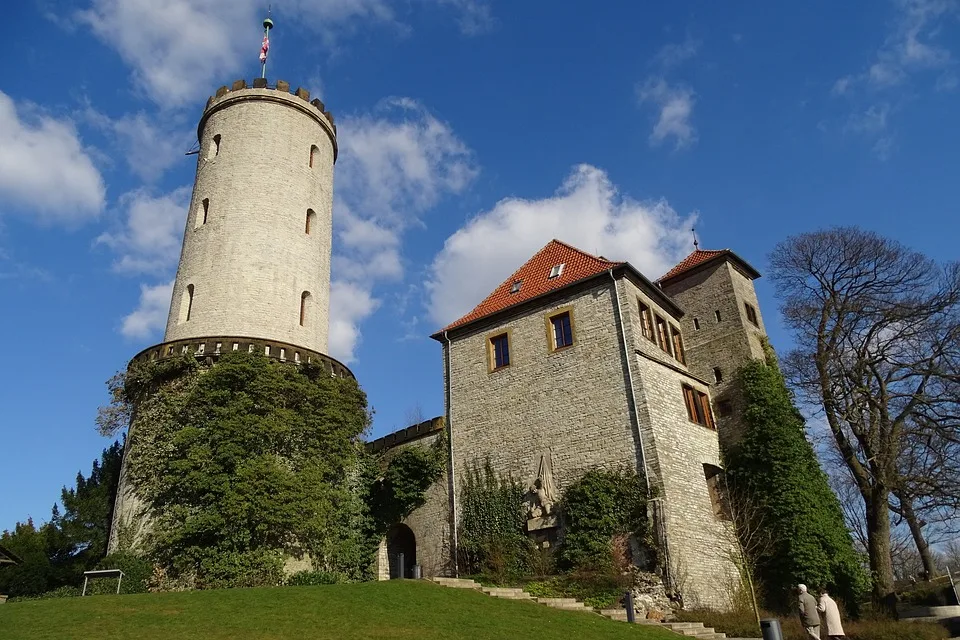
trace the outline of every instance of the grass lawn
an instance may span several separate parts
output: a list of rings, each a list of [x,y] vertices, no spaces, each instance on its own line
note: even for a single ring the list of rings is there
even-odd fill
[[[470,590],[445,588],[427,582],[393,581],[344,585],[223,590],[38,600],[0,605],[0,638],[7,640],[71,639],[82,640],[137,639],[141,640],[208,639],[336,639],[340,640],[393,638],[468,640],[527,638],[534,640],[575,640],[610,639],[671,640],[679,636],[660,629],[615,622],[594,614],[554,610],[535,603],[501,600]]]

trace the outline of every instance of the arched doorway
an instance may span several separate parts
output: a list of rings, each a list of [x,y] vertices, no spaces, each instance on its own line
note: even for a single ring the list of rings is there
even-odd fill
[[[413,532],[406,524],[397,524],[392,527],[387,534],[387,551],[390,579],[413,577],[413,567],[416,563],[416,540]]]

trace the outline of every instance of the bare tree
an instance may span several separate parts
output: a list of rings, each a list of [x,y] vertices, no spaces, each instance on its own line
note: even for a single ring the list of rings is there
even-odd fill
[[[907,445],[911,427],[918,426],[917,415],[948,415],[954,410],[941,408],[939,393],[960,378],[956,365],[960,327],[960,265],[942,265],[893,241],[856,228],[838,228],[793,236],[779,244],[771,256],[772,275],[787,324],[794,330],[797,348],[784,360],[787,376],[804,401],[821,408],[836,447],[854,481],[864,505],[867,545],[876,602],[892,612],[894,579],[891,557],[891,499],[901,486],[900,456],[910,450]],[[930,420],[926,425],[938,431],[946,427]]]

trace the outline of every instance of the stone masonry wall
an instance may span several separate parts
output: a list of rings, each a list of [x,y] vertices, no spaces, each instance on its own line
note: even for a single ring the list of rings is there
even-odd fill
[[[541,455],[551,454],[554,482],[560,492],[589,469],[599,466],[636,468],[638,457],[636,440],[629,414],[611,294],[613,282],[602,282],[588,291],[576,294],[453,340],[450,346],[451,390],[449,405],[457,491],[462,484],[468,465],[481,464],[488,457],[497,473],[509,474],[529,487],[536,476]],[[548,315],[567,306],[572,312],[574,345],[551,353],[545,321]],[[510,366],[491,372],[488,366],[488,341],[491,336],[510,330]]]
[[[230,335],[277,340],[325,353],[327,346],[332,230],[333,172],[335,152],[333,126],[318,107],[286,91],[261,88],[227,92],[209,102],[201,126],[197,172],[164,341],[215,335]],[[304,323],[300,324],[301,293],[309,292]],[[193,301],[187,321],[188,286],[193,285]],[[305,232],[308,208],[314,211],[309,233]],[[311,147],[317,147],[310,167]],[[204,223],[204,201],[209,202]]]
[[[424,505],[414,510],[402,523],[408,526],[413,531],[416,541],[417,563],[421,565],[422,576],[427,577],[448,575],[450,568],[449,508],[446,476],[444,476],[433,484],[426,492]],[[407,447],[431,447],[443,432],[435,432],[429,435],[410,442],[399,445],[386,454],[388,460],[391,453]],[[389,569],[386,553],[386,542],[384,538],[378,558],[378,579],[384,580],[389,578]]]
[[[686,341],[690,371],[699,377],[710,382],[713,389],[712,393],[720,434],[725,444],[736,442],[741,432],[740,419],[740,395],[734,385],[736,371],[752,359],[764,358],[762,342],[766,335],[757,297],[752,281],[726,260],[666,286],[664,291],[687,312],[680,324]],[[744,302],[751,304],[756,309],[759,326],[753,325],[747,318]],[[717,382],[713,368],[720,368],[722,380]],[[699,330],[695,329],[694,318],[699,321]],[[716,318],[717,309],[722,316],[719,322]]]
[[[626,278],[621,283],[621,303],[629,329],[628,342],[631,348],[638,416],[644,438],[647,460],[663,503],[671,575],[677,589],[682,593],[685,606],[707,606],[721,608],[729,606],[729,587],[736,581],[737,571],[730,558],[735,544],[729,526],[717,516],[707,486],[704,464],[721,467],[717,432],[690,421],[681,387],[685,384],[709,395],[709,385],[691,375],[688,368],[643,335],[638,302],[642,301],[677,328],[684,324],[657,307],[652,296]]]

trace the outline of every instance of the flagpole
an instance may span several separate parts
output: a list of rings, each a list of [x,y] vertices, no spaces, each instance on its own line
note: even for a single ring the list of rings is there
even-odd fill
[[[267,55],[267,51],[269,47],[269,33],[271,28],[275,25],[269,16],[269,10],[268,12],[268,17],[264,19],[263,23],[264,29],[265,29],[261,55],[261,78],[266,78],[265,74]]]

